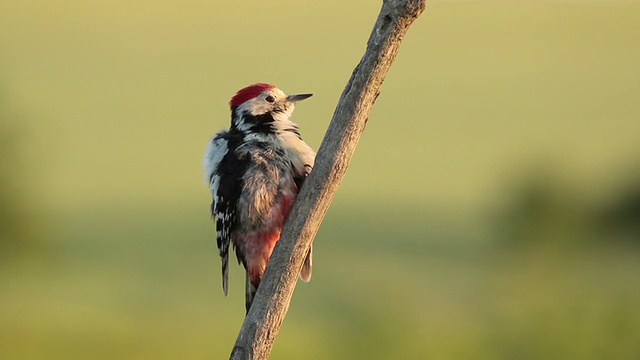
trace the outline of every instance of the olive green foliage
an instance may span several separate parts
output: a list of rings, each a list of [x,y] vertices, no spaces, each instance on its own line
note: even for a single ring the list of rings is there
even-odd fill
[[[640,4],[629,1],[441,1],[430,1],[425,14],[413,25],[385,82],[346,177],[316,239],[313,281],[299,285],[272,354],[273,359],[633,359],[640,353],[640,251],[638,240],[640,137]],[[229,354],[243,318],[243,269],[232,265],[229,298],[223,297],[213,221],[208,216],[209,197],[201,170],[201,158],[210,135],[229,124],[228,100],[238,88],[254,82],[272,82],[287,92],[314,92],[314,97],[299,105],[294,116],[306,140],[317,149],[347,78],[361,56],[380,4],[369,1],[155,1],[86,1],[22,2],[0,0],[0,237],[0,252],[0,359],[222,359]]]

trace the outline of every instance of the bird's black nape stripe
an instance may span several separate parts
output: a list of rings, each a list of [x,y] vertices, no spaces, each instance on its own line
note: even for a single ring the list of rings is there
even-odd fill
[[[251,130],[252,132],[269,134],[276,133],[277,130],[275,126],[275,121],[270,113],[256,116],[245,116],[245,121],[252,123]]]
[[[272,114],[268,113],[259,115],[252,115],[244,113],[241,118],[242,119],[240,123],[238,123],[232,119],[232,124],[231,131],[238,130],[245,132],[253,133],[272,134],[277,132],[277,129],[275,125],[275,121]],[[236,116],[235,112],[232,116]]]

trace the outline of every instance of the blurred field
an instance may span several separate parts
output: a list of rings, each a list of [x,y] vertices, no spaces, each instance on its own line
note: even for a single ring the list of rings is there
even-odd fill
[[[433,1],[409,33],[383,88],[346,178],[317,238],[313,282],[299,286],[271,357],[277,359],[637,359],[640,353],[640,52],[640,3],[633,1]],[[0,2],[0,359],[220,359],[228,356],[243,318],[242,270],[232,266],[229,298],[222,296],[213,224],[207,214],[209,198],[199,166],[208,136],[228,125],[227,99],[240,87],[256,81],[272,82],[289,92],[313,92],[316,96],[299,106],[294,116],[311,146],[318,148],[341,90],[362,53],[379,7],[378,2],[247,2],[99,1]]]

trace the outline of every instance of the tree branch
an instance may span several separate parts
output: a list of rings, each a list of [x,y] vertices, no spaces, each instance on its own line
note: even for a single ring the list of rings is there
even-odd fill
[[[384,78],[396,56],[400,44],[409,27],[426,7],[426,0],[385,0],[368,42],[366,52],[354,71],[342,94],[326,134],[320,147],[314,168],[303,186],[284,226],[281,237],[276,246],[250,309],[243,324],[231,355],[230,360],[263,360],[268,358],[273,343],[286,314],[305,256],[345,173],[367,121],[369,112],[378,95]]]

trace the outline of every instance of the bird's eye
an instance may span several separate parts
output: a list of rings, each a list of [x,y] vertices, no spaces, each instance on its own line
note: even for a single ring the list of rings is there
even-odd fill
[[[270,95],[266,97],[265,100],[270,103],[271,103],[275,102],[275,98],[272,96]]]

